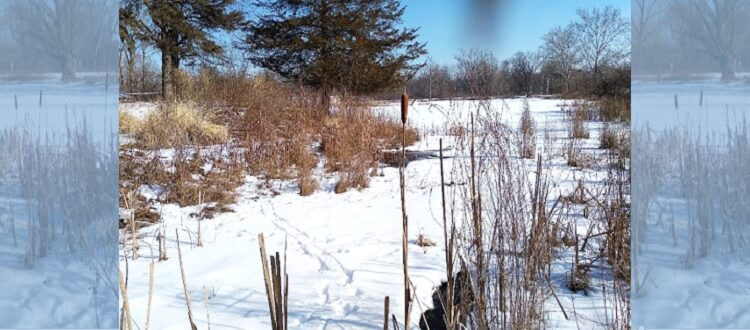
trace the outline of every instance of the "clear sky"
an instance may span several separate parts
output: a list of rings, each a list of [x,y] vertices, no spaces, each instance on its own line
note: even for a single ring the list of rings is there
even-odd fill
[[[454,57],[461,49],[480,48],[492,51],[498,59],[502,60],[511,57],[516,51],[533,51],[538,49],[543,35],[554,27],[565,25],[577,19],[576,8],[603,8],[608,4],[620,9],[623,17],[630,22],[631,0],[405,0],[401,3],[406,6],[403,25],[407,27],[419,27],[419,41],[427,43],[428,54],[437,64],[455,64]]]

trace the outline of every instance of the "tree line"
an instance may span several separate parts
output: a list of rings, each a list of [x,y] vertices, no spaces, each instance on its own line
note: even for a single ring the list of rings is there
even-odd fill
[[[179,86],[175,77],[186,65],[214,69],[218,66],[245,73],[251,67],[272,73],[283,80],[308,86],[319,91],[325,103],[333,93],[378,96],[390,95],[405,88],[416,97],[477,97],[563,93],[572,94],[606,94],[625,85],[617,80],[627,71],[629,89],[629,23],[616,8],[608,6],[601,9],[579,10],[576,22],[550,30],[543,38],[543,45],[536,51],[520,52],[501,62],[491,52],[475,49],[463,51],[456,56],[456,64],[451,67],[424,61],[427,46],[418,40],[418,28],[401,26],[405,7],[396,0],[261,0],[250,4],[229,0],[120,0],[121,84],[125,91],[137,91],[137,64],[145,66],[147,59],[144,49],[155,49],[161,59],[160,88],[166,101],[174,99]]]
[[[473,97],[544,94],[563,94],[573,96],[604,95],[616,93],[621,89],[629,87],[630,55],[630,24],[615,7],[608,6],[601,9],[579,10],[577,20],[566,25],[553,28],[542,37],[542,44],[537,51],[516,52],[511,58],[500,61],[489,51],[478,49],[465,50],[456,55],[456,65],[452,66],[428,62],[408,84],[408,88],[415,97],[428,98]]]

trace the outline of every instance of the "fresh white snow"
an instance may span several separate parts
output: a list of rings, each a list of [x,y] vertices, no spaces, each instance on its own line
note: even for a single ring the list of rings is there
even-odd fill
[[[128,294],[134,322],[140,327],[144,327],[147,312],[149,263],[155,262],[154,286],[150,325],[154,329],[184,329],[189,325],[178,261],[175,230],[179,235],[194,317],[199,328],[206,328],[208,314],[213,329],[264,329],[270,327],[257,235],[263,233],[269,254],[277,251],[286,256],[286,268],[289,275],[289,327],[295,329],[382,329],[384,296],[390,296],[390,311],[403,321],[403,283],[401,251],[401,214],[398,168],[382,168],[383,176],[372,177],[369,188],[338,194],[333,193],[337,175],[325,173],[320,166],[315,173],[322,188],[309,197],[298,196],[296,182],[273,180],[269,183],[249,174],[238,189],[238,198],[231,211],[201,222],[202,247],[196,245],[197,221],[192,215],[200,206],[182,207],[172,204],[155,203],[163,222],[140,230],[138,258],[132,260],[129,233],[121,232],[120,268],[128,274]],[[410,162],[406,170],[406,200],[409,219],[409,254],[410,276],[416,288],[416,301],[412,311],[412,328],[416,328],[421,311],[432,307],[432,291],[445,277],[439,167],[438,159],[429,158]],[[552,295],[545,302],[545,318],[550,328],[596,328],[611,320],[612,298],[612,274],[606,263],[592,274],[592,288],[588,294],[572,292],[565,287],[573,250],[558,247],[552,267],[553,287],[570,318],[566,321]],[[532,114],[537,124],[537,148],[542,149],[545,130],[555,137],[555,148],[545,158],[545,169],[552,183],[551,198],[569,194],[581,178],[595,190],[607,174],[605,164],[596,164],[584,170],[568,168],[562,150],[568,135],[562,106],[572,104],[571,100],[529,99]],[[419,100],[410,107],[409,124],[420,130],[423,139],[409,149],[438,151],[438,138],[442,137],[447,157],[456,156],[455,140],[444,133],[458,122],[466,123],[470,112],[477,110],[477,102],[464,100],[427,102]],[[504,122],[517,128],[523,103],[522,99],[492,100],[492,111],[500,111]],[[587,122],[592,135],[580,145],[584,152],[598,154],[600,122]],[[167,234],[168,261],[158,261],[158,243],[156,237],[159,232]],[[391,103],[375,106],[374,111],[398,118],[400,105]],[[585,235],[590,223],[578,213],[572,212],[568,219],[577,222],[578,235]],[[422,248],[414,243],[420,233],[437,242],[437,246]],[[122,108],[137,113],[151,106],[140,104]],[[153,197],[157,193],[150,187],[140,187],[144,196]],[[446,158],[446,173],[450,172],[458,158]],[[527,160],[528,169],[535,168],[535,160]]]

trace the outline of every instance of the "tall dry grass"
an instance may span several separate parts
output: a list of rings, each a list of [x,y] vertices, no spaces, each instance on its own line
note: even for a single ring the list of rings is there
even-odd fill
[[[534,158],[536,151],[536,124],[531,115],[528,100],[524,98],[523,108],[518,130],[519,139],[519,151],[522,158]]]
[[[205,203],[217,203],[214,211],[226,211],[234,196],[233,191],[241,183],[245,172],[268,180],[279,179],[297,181],[300,195],[309,195],[321,188],[317,178],[326,172],[340,177],[334,188],[335,192],[366,188],[372,171],[382,159],[382,150],[393,148],[401,143],[400,124],[387,117],[373,113],[367,100],[353,96],[334,99],[332,110],[323,108],[320,93],[294,84],[283,83],[271,75],[218,74],[203,70],[196,75],[181,73],[179,78],[181,99],[174,103],[161,105],[141,119],[121,111],[121,131],[133,140],[120,151],[122,195],[134,195],[133,204],[137,205],[135,223],[146,225],[158,220],[158,216],[149,210],[150,203],[134,192],[144,184],[156,184],[166,189],[164,202],[175,202],[184,206],[198,203],[198,193],[203,193]],[[417,131],[407,128],[407,142],[411,144],[418,139]],[[174,150],[171,158],[160,157],[162,149]]]

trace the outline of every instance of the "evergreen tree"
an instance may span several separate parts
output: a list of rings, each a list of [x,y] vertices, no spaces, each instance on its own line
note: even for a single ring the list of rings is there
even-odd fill
[[[162,62],[162,92],[165,100],[170,101],[174,99],[176,95],[175,75],[183,61],[198,58],[208,59],[223,55],[223,49],[216,41],[213,33],[223,30],[230,31],[238,29],[244,21],[244,15],[239,10],[231,9],[236,0],[121,0],[121,8],[120,12],[121,24],[120,33],[123,41],[127,47],[131,47],[135,39],[153,45],[160,50]]]
[[[331,90],[336,89],[343,93],[369,93],[400,85],[413,75],[421,65],[412,63],[426,52],[424,43],[417,42],[417,28],[399,28],[404,8],[395,0],[261,0],[257,4],[262,15],[247,28],[246,43],[250,61],[257,66],[275,72],[284,78],[311,86],[323,92],[325,103]]]

